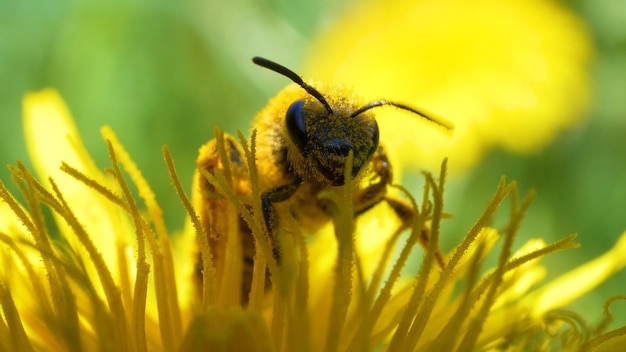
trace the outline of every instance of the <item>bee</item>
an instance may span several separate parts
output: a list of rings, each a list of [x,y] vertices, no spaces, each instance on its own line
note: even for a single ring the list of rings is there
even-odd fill
[[[296,73],[278,63],[259,57],[253,57],[252,62],[286,77],[294,82],[279,93],[254,117],[253,128],[256,132],[256,157],[264,223],[270,238],[274,238],[281,224],[276,208],[280,203],[285,205],[305,232],[313,233],[330,220],[327,200],[317,198],[320,192],[345,185],[346,160],[352,155],[351,181],[353,189],[353,208],[355,218],[382,202],[386,202],[397,215],[400,221],[401,230],[411,227],[414,212],[410,204],[386,192],[393,179],[392,167],[383,144],[379,140],[379,130],[374,111],[381,107],[391,106],[422,118],[448,129],[453,129],[452,124],[405,104],[387,100],[377,100],[366,103],[356,94],[342,87],[320,83],[306,82]],[[212,174],[229,168],[233,192],[243,198],[251,196],[249,172],[241,146],[232,136],[224,135],[222,157],[216,140],[210,141],[200,149],[194,181],[194,203],[199,212],[201,221],[208,230],[209,242],[214,260],[222,260],[225,233],[234,230],[226,225],[237,223],[242,246],[242,299],[244,302],[249,290],[254,260],[254,242],[250,228],[241,218],[226,220],[228,203],[198,170],[204,170]],[[281,255],[279,246],[274,243],[273,256],[279,264]],[[424,247],[428,242],[428,229],[423,229],[420,240]],[[443,256],[439,250],[435,256],[440,265],[444,266]]]

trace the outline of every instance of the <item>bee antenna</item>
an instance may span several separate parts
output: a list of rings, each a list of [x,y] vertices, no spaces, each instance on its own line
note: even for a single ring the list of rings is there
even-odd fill
[[[411,112],[425,119],[441,126],[448,130],[452,130],[454,128],[454,124],[442,118],[433,117],[435,116],[435,114],[422,112],[410,106],[401,103],[393,102],[385,100],[377,100],[363,106],[352,113],[349,117],[355,117],[364,112],[373,108],[387,105]]]
[[[267,59],[260,57],[253,57],[252,60],[255,64],[273,71],[289,78],[294,82],[300,86],[307,92],[319,101],[323,105],[330,115],[334,114],[333,113],[332,109],[321,93],[311,86],[305,83],[299,75],[287,68],[277,63]]]

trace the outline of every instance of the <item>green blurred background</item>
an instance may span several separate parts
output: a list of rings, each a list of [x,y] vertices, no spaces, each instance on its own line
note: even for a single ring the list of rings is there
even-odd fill
[[[357,2],[269,0],[263,1],[232,0],[228,1],[62,1],[0,0],[0,159],[5,163],[28,159],[21,127],[21,100],[24,93],[50,86],[58,89],[70,107],[87,148],[100,166],[108,166],[106,150],[98,129],[105,124],[112,126],[156,192],[170,230],[181,229],[184,214],[170,184],[161,155],[161,146],[166,143],[174,155],[181,178],[190,185],[198,147],[213,136],[212,128],[217,125],[231,133],[249,130],[251,117],[287,83],[284,77],[268,74],[249,62],[252,56],[259,55],[274,59],[297,71],[314,55],[308,48],[317,34]],[[458,216],[445,224],[444,232],[464,234],[490,198],[501,175],[517,180],[523,193],[534,187],[538,195],[521,229],[520,245],[525,237],[543,237],[550,242],[576,231],[582,247],[545,258],[551,277],[607,251],[626,228],[626,0],[582,0],[566,3],[587,22],[598,51],[590,71],[593,78],[593,106],[586,121],[561,133],[553,143],[539,154],[522,156],[494,150],[487,154],[482,163],[462,177],[450,181],[446,200],[449,211]],[[572,306],[588,317],[599,317],[603,301],[612,294],[626,293],[626,272],[622,272]],[[621,323],[626,322],[626,309],[619,302],[613,310],[622,313]],[[444,238],[443,246],[449,250],[460,238]],[[8,170],[1,168],[0,176],[5,183],[10,183]],[[416,174],[408,174],[404,180],[414,179]]]

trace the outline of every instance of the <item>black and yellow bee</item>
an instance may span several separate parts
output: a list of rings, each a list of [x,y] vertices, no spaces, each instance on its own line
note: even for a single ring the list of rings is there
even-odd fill
[[[360,96],[344,87],[303,81],[296,73],[281,65],[263,58],[255,57],[252,62],[289,78],[295,83],[285,88],[256,115],[252,125],[256,132],[256,158],[263,216],[266,228],[271,238],[282,225],[275,208],[278,203],[285,204],[305,232],[314,232],[330,220],[327,201],[318,198],[319,192],[344,186],[347,159],[352,154],[351,176],[353,191],[353,210],[356,217],[381,202],[386,202],[397,214],[404,229],[412,224],[413,209],[405,200],[388,194],[387,190],[393,178],[392,169],[383,145],[379,140],[379,131],[375,113],[378,107],[391,106],[419,116],[448,129],[453,129],[450,123],[433,117],[405,104],[384,100],[365,103]],[[229,224],[224,213],[228,202],[222,197],[215,197],[216,189],[197,171],[194,189],[195,204],[204,225],[208,229],[214,259],[220,262],[220,246],[224,245],[222,236],[227,233]],[[241,147],[233,137],[225,135],[224,147],[232,176],[234,193],[241,197],[251,197],[249,174]],[[243,297],[247,297],[254,259],[254,243],[249,227],[241,219],[238,223],[242,243]],[[197,162],[198,169],[212,173],[225,167],[220,158],[216,141],[212,140],[202,147]],[[428,242],[428,229],[423,229],[421,239],[422,246]],[[280,247],[274,243],[274,258],[280,261]],[[444,257],[438,252],[436,257],[440,265],[444,265]]]

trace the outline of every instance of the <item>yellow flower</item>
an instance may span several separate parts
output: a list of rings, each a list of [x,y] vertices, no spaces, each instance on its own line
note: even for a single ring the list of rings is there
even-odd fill
[[[371,0],[351,7],[336,23],[316,39],[309,52],[306,75],[330,82],[351,84],[369,100],[384,98],[414,104],[452,120],[456,127],[451,138],[430,125],[414,121],[412,117],[395,111],[380,112],[381,140],[391,145],[403,164],[434,169],[443,157],[450,157],[452,172],[466,169],[477,162],[488,148],[499,146],[515,152],[534,152],[549,143],[559,131],[579,120],[589,103],[589,78],[586,69],[592,50],[589,34],[581,20],[555,1],[537,0],[500,1],[496,0],[407,0],[393,1]]]
[[[532,197],[519,201],[514,183],[501,182],[481,217],[448,257],[443,270],[434,261],[444,208],[445,161],[438,178],[425,173],[426,185],[419,204],[407,195],[418,211],[408,238],[401,243],[388,209],[378,207],[353,223],[351,187],[343,187],[339,194],[322,194],[332,203],[333,223],[320,231],[308,244],[295,222],[288,219],[285,228],[292,233],[280,240],[285,254],[279,266],[273,259],[266,238],[256,232],[257,248],[252,288],[265,278],[265,262],[271,271],[272,291],[265,294],[258,287],[245,308],[228,296],[239,296],[240,285],[228,282],[238,259],[227,254],[239,251],[238,241],[227,242],[221,261],[213,259],[201,224],[174,171],[173,161],[164,148],[167,165],[175,188],[189,214],[189,224],[172,246],[160,210],[148,185],[110,129],[103,129],[113,164],[103,172],[95,167],[82,145],[65,104],[53,89],[27,95],[24,102],[25,132],[39,181],[20,163],[10,168],[25,200],[21,203],[0,182],[0,350],[87,350],[156,351],[160,350],[261,351],[345,351],[520,350],[524,348],[535,350],[608,350],[624,339],[626,328],[604,333],[613,297],[606,305],[607,318],[599,326],[588,326],[571,312],[559,309],[626,265],[626,232],[612,251],[545,285],[538,285],[546,271],[539,261],[546,254],[576,246],[571,235],[551,245],[535,239],[513,252],[516,229]],[[256,205],[239,198],[222,173],[204,175],[246,219],[254,232],[263,219]],[[401,277],[400,272],[418,243],[425,222],[429,223],[431,239],[416,277]],[[511,199],[511,217],[501,235],[488,225],[501,202]],[[197,261],[196,242],[203,257],[204,281],[197,287],[190,286]],[[480,266],[502,236],[496,267],[485,271]],[[254,170],[254,138],[240,140],[247,160]],[[121,171],[126,171],[144,204],[140,207]],[[50,208],[55,217],[55,226],[46,223],[42,207]],[[581,323],[571,332],[563,325]],[[249,183],[255,183],[253,171]]]

